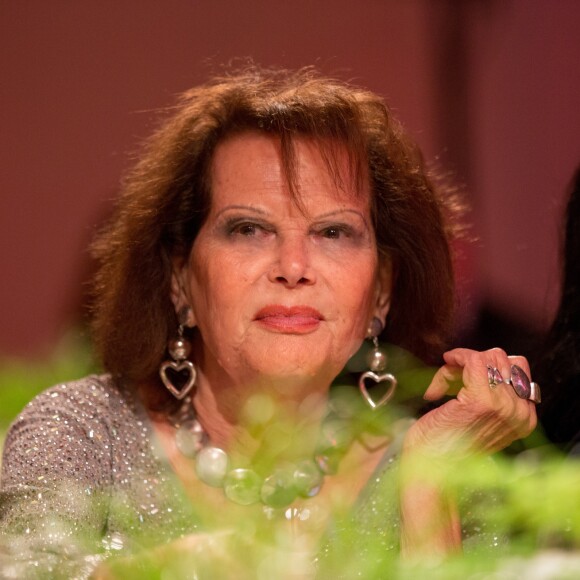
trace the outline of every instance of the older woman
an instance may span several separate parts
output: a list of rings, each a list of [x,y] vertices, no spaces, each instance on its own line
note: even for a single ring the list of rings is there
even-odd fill
[[[101,264],[95,287],[94,320],[95,341],[107,373],[49,389],[26,407],[8,434],[3,462],[1,524],[13,565],[85,574],[112,551],[153,544],[159,556],[169,548],[207,558],[216,540],[210,531],[231,529],[233,521],[245,521],[248,514],[307,522],[310,538],[319,539],[336,509],[364,512],[369,476],[389,471],[387,458],[397,457],[402,486],[395,511],[373,501],[373,516],[385,530],[400,520],[400,543],[406,553],[449,552],[461,547],[459,518],[438,477],[428,484],[413,468],[417,460],[434,470],[470,454],[495,452],[534,428],[538,387],[529,381],[528,361],[497,349],[482,353],[459,349],[448,352],[425,395],[430,401],[443,397],[451,383],[460,384],[457,396],[418,419],[397,442],[387,423],[357,419],[359,405],[336,405],[328,412],[330,385],[367,338],[370,345],[369,367],[358,380],[362,402],[370,409],[382,408],[392,397],[397,384],[378,339],[402,346],[426,360],[437,355],[449,328],[453,299],[448,217],[454,208],[427,176],[420,155],[377,95],[303,71],[294,74],[251,69],[186,92],[172,116],[150,140],[139,163],[126,180],[116,214],[94,247]]]

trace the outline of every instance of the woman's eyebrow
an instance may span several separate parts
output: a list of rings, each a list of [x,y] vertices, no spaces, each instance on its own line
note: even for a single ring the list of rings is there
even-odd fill
[[[358,210],[347,208],[342,209],[334,210],[320,214],[316,216],[312,216],[316,219],[320,219],[330,217],[344,213],[352,213],[360,217],[365,221],[366,221],[365,217],[362,212]]]
[[[366,224],[368,220],[366,218],[363,213],[358,210],[349,208],[340,208],[342,209],[333,210],[319,214],[314,216],[310,216],[310,219],[319,220],[340,215],[346,213],[351,213],[357,216]],[[216,219],[220,217],[221,215],[230,211],[240,210],[252,212],[264,216],[269,215],[269,212],[265,209],[249,205],[237,204],[232,204],[221,209],[216,215]]]
[[[263,215],[268,215],[268,212],[266,210],[254,206],[238,204],[227,205],[224,209],[223,207],[216,215],[216,218],[222,214],[228,211],[233,210],[240,210],[249,211]]]
[[[318,221],[330,218],[338,218],[343,214],[348,213],[356,215],[363,223],[365,228],[372,229],[368,218],[364,214],[364,213],[356,209],[344,208],[345,209],[334,210],[317,215],[312,217],[313,221]]]

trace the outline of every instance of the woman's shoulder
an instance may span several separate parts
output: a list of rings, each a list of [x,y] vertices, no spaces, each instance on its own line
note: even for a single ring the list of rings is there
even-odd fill
[[[137,442],[143,423],[143,411],[132,392],[108,375],[90,375],[78,380],[56,385],[42,392],[29,402],[13,422],[5,438],[2,465],[2,482],[5,487],[12,483],[21,484],[24,480],[27,485],[38,478],[59,480],[64,476],[89,481],[95,479],[97,473],[103,481],[110,479],[109,467],[115,462],[116,454],[125,452],[128,442]]]
[[[63,415],[72,415],[79,419],[84,418],[93,419],[104,411],[107,416],[110,411],[118,410],[122,407],[135,406],[135,399],[132,392],[108,374],[94,374],[73,381],[60,383],[49,388],[39,394],[27,404],[17,418],[15,422],[38,416],[47,415],[53,418]]]
[[[103,443],[115,437],[120,430],[134,428],[141,418],[143,411],[134,394],[127,388],[108,374],[89,376],[76,380],[55,385],[42,392],[29,402],[13,422],[7,433],[4,449],[5,454],[15,446],[22,447],[21,443],[25,441],[36,446],[42,446],[52,441],[72,445],[72,439]]]

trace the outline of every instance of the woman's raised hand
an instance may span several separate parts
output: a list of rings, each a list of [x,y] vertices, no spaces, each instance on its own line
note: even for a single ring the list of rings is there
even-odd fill
[[[524,357],[507,355],[503,350],[496,348],[482,352],[459,348],[445,353],[444,358],[445,363],[436,373],[424,396],[426,400],[434,401],[451,392],[458,390],[455,398],[426,414],[413,425],[408,434],[405,448],[417,448],[434,456],[458,453],[492,453],[504,448],[517,439],[525,437],[533,431],[537,421],[534,403],[517,395],[509,379],[519,371],[512,369],[514,364],[530,376],[529,364]],[[496,376],[496,380],[491,380],[497,370]]]
[[[444,354],[445,364],[438,370],[425,394],[425,399],[433,401],[454,392],[457,396],[421,417],[407,432],[401,458],[401,484],[400,503],[402,526],[402,549],[406,557],[436,556],[461,550],[461,526],[458,511],[452,494],[447,493],[446,481],[462,459],[477,454],[488,454],[501,450],[517,439],[525,437],[534,429],[537,420],[534,403],[517,395],[511,381],[517,384],[523,370],[529,378],[529,366],[525,357],[509,356],[502,350],[497,348],[482,352],[465,349],[454,349]],[[531,391],[532,398],[539,396],[539,388],[533,384]]]

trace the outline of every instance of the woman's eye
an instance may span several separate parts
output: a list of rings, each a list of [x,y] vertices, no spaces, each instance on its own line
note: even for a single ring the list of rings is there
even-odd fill
[[[343,237],[348,237],[349,232],[344,227],[340,226],[330,226],[321,230],[319,234],[322,237],[328,239],[339,239]]]
[[[262,225],[252,222],[241,222],[233,224],[228,227],[228,231],[230,235],[239,235],[245,237],[267,236],[269,232],[268,228]]]
[[[254,224],[242,224],[238,226],[234,229],[233,233],[237,233],[246,236],[253,236],[256,234],[258,227]]]
[[[337,228],[328,228],[323,231],[323,233],[324,237],[332,239],[336,239],[340,237],[341,233],[341,231]]]

